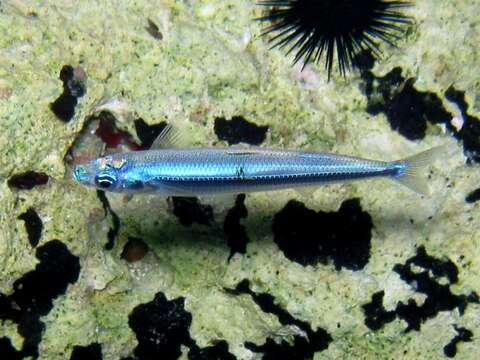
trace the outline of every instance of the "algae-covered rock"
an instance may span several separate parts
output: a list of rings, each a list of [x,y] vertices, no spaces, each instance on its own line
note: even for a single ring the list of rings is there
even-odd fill
[[[439,358],[452,355],[465,360],[479,357],[480,226],[478,192],[480,185],[480,115],[475,100],[480,94],[478,85],[479,1],[470,0],[451,2],[424,0],[407,10],[414,20],[396,48],[383,46],[383,58],[343,78],[334,72],[329,83],[322,65],[309,64],[302,72],[281,49],[270,50],[260,23],[253,20],[263,12],[255,1],[240,0],[100,2],[6,0],[0,3],[0,270],[0,353],[15,358],[62,359],[85,357],[111,359],[274,359]],[[455,154],[434,164],[427,173],[432,195],[426,198],[385,179],[327,186],[307,195],[290,190],[224,198],[172,198],[112,195],[82,187],[71,180],[71,164],[104,152],[145,149],[167,122],[180,124],[193,146],[227,146],[239,143],[269,147],[311,149],[385,160],[400,159],[445,142],[456,148]]]

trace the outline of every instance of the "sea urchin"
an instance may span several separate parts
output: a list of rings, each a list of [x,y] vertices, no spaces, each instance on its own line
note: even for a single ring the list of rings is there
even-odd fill
[[[287,54],[295,50],[294,64],[303,59],[304,65],[310,62],[318,62],[325,52],[325,67],[330,78],[333,64],[335,49],[340,73],[345,76],[346,71],[357,66],[356,57],[362,51],[369,50],[375,58],[379,57],[380,53],[378,39],[393,45],[394,40],[398,39],[405,25],[410,23],[410,18],[401,12],[403,8],[411,5],[411,1],[397,0],[264,0],[258,4],[269,8],[267,14],[257,20],[270,22],[269,26],[263,31],[262,35],[274,33],[270,41],[274,47],[288,47]]]

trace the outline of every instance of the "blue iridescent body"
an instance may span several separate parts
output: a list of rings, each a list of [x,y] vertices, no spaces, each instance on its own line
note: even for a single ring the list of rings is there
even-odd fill
[[[74,179],[81,184],[115,192],[128,193],[154,193],[169,196],[192,196],[221,193],[247,193],[251,192],[317,186],[327,183],[377,177],[390,177],[421,193],[428,193],[427,184],[418,176],[418,170],[438,156],[445,153],[445,146],[437,147],[403,160],[386,162],[326,153],[255,148],[249,149],[225,148],[192,148],[178,147],[182,139],[181,133],[168,125],[155,141],[152,150],[112,154],[80,165],[76,165],[73,172]]]
[[[376,161],[332,154],[310,152],[257,149],[247,150],[226,148],[198,149],[175,149],[153,150],[114,154],[93,161],[85,165],[77,165],[74,171],[74,178],[81,183],[116,192],[135,193],[155,193],[167,195],[196,195],[220,193],[243,193],[320,185],[326,183],[376,177],[402,177],[408,166],[406,161],[390,162]]]

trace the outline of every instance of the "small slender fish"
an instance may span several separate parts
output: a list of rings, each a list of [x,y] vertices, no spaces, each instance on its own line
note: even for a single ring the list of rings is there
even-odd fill
[[[328,183],[370,178],[384,177],[393,179],[421,194],[428,194],[428,187],[425,181],[419,174],[422,168],[438,157],[446,154],[446,146],[440,146],[405,159],[391,162],[377,161],[326,153],[285,150],[218,148],[177,148],[180,136],[172,127],[166,127],[159,136],[150,150],[111,154],[74,167],[73,178],[81,184],[113,192],[128,193],[153,193],[168,196],[195,196],[222,193],[244,193],[294,188],[314,187]]]

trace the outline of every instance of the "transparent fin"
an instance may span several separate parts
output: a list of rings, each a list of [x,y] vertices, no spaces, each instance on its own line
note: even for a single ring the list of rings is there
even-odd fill
[[[395,180],[414,191],[423,195],[429,196],[430,192],[426,177],[423,173],[424,169],[436,160],[451,156],[456,149],[456,146],[451,144],[446,144],[444,145],[438,146],[399,161],[398,162],[406,165],[406,169],[402,175],[392,178]]]
[[[181,131],[177,128],[171,125],[167,124],[162,131],[154,141],[152,144],[150,149],[158,149],[179,148],[183,148],[188,146],[188,141],[183,131]]]

